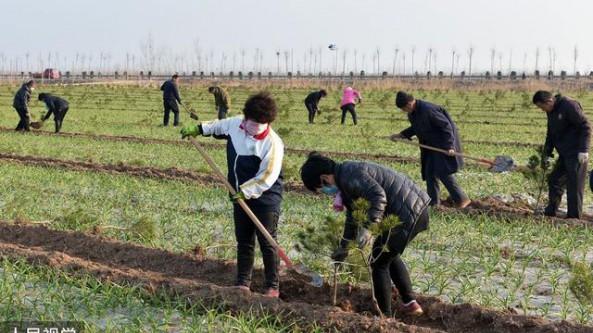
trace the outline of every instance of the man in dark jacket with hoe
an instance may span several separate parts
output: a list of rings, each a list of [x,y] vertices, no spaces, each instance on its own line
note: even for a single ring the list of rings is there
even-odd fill
[[[431,200],[423,190],[404,175],[386,167],[374,163],[349,161],[338,163],[314,151],[301,168],[301,178],[306,188],[314,192],[319,190],[328,195],[340,195],[346,211],[346,218],[341,246],[331,255],[333,260],[341,263],[348,255],[348,244],[354,240],[359,249],[370,243],[373,237],[369,230],[381,225],[382,221],[390,215],[398,217],[401,224],[383,231],[372,244],[371,260],[372,278],[374,285],[374,294],[382,313],[388,317],[392,316],[391,303],[392,299],[391,282],[395,285],[404,304],[403,311],[404,315],[417,316],[423,315],[423,310],[415,299],[408,271],[400,256],[408,244],[419,233],[427,229],[429,224],[428,206]],[[367,212],[367,218],[361,227],[357,225],[353,215],[353,203],[361,197],[371,204]]]
[[[175,74],[171,79],[164,82],[160,89],[163,93],[164,111],[164,120],[163,122],[164,126],[168,126],[170,112],[172,111],[174,115],[174,119],[173,126],[179,126],[179,108],[177,103],[182,104],[181,97],[180,99],[178,84],[179,86],[179,76]]]
[[[447,150],[447,154],[421,148],[422,179],[426,181],[427,191],[432,200],[431,205],[436,206],[440,204],[440,197],[439,180],[443,182],[457,208],[464,208],[471,202],[456,181],[454,175],[463,165],[463,159],[454,153],[461,153],[461,146],[459,136],[455,125],[444,108],[422,100],[416,100],[413,95],[398,90],[396,98],[396,106],[406,113],[411,126],[397,134],[391,136],[391,140],[404,139],[409,139],[415,135],[421,144]]]
[[[37,86],[37,84],[33,79],[22,85],[15,95],[13,102],[13,106],[18,114],[20,119],[20,120],[15,130],[18,131],[30,131],[30,113],[29,104],[32,91],[34,91]]]
[[[46,105],[47,113],[42,119],[42,121],[46,121],[52,113],[54,115],[55,129],[55,133],[59,133],[62,125],[62,122],[65,116],[69,109],[69,103],[64,99],[57,96],[52,95],[48,93],[40,93],[38,97],[38,101],[43,101]]]
[[[326,91],[322,89],[322,90],[311,92],[306,98],[304,102],[309,114],[309,123],[312,124],[314,123],[314,119],[315,115],[318,110],[318,105],[320,101],[320,99],[327,96],[327,92]]]
[[[215,101],[215,107],[218,113],[218,120],[227,118],[228,111],[230,108],[231,101],[229,96],[227,92],[223,88],[216,86],[212,86],[208,88],[209,92],[214,95]]]
[[[587,171],[591,131],[589,122],[585,116],[580,103],[572,99],[559,94],[554,96],[549,92],[540,90],[535,93],[532,100],[535,105],[547,114],[547,130],[542,159],[542,167],[549,165],[549,158],[553,156],[553,148],[557,150],[559,156],[548,179],[549,191],[549,202],[544,211],[545,216],[555,216],[562,197],[566,189],[567,197],[567,218],[582,218],[583,197]]]

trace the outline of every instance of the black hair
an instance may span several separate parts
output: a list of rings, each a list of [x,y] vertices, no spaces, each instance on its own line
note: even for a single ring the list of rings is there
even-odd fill
[[[40,101],[45,99],[49,94],[45,93],[40,93],[38,97],[39,102]]]
[[[276,104],[274,100],[271,96],[269,92],[261,92],[256,94],[249,97],[245,103],[243,110],[245,118],[256,122],[262,124],[270,123],[274,121],[277,115],[277,111]]]
[[[322,96],[327,96],[327,94],[326,90],[322,89],[321,88],[320,92]]]
[[[305,187],[311,191],[316,192],[319,187],[321,187],[321,181],[320,176],[326,174],[333,175],[335,171],[336,163],[335,161],[325,156],[318,152],[314,151],[309,154],[307,160],[303,165],[300,170],[301,178]]]
[[[30,87],[36,84],[36,81],[34,80],[30,80],[25,84]]]
[[[542,90],[538,90],[534,95],[532,100],[533,104],[543,103],[552,98],[553,98],[553,96],[551,92]]]
[[[208,89],[209,92],[212,93],[218,88],[215,86],[210,86]]]
[[[176,74],[175,73],[172,77],[172,79],[177,79],[180,77]]]
[[[395,102],[397,107],[401,109],[402,108],[404,108],[407,104],[415,99],[414,96],[403,91],[398,91],[396,95],[396,99]]]

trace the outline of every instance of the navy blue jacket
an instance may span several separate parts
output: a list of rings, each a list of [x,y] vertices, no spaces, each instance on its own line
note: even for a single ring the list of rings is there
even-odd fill
[[[347,215],[341,247],[347,247],[348,242],[355,239],[359,229],[353,217],[353,202],[360,198],[364,198],[370,203],[370,207],[367,211],[367,220],[363,226],[367,228],[373,223],[379,223],[386,217],[390,215],[397,216],[402,224],[403,230],[409,234],[414,231],[418,233],[428,228],[428,221],[423,221],[424,225],[416,225],[419,216],[427,207],[431,200],[427,193],[403,174],[398,173],[391,169],[372,162],[355,162],[350,161],[337,164],[334,173],[337,186],[341,193],[343,202],[347,210]]]
[[[565,158],[576,158],[579,152],[585,153],[589,151],[591,131],[590,125],[582,110],[580,103],[574,100],[560,95],[556,95],[556,101],[553,110],[546,113],[547,117],[547,133],[544,148],[545,155],[551,156],[554,148],[558,151],[559,155]]]
[[[170,80],[165,81],[159,90],[163,91],[163,100],[168,101],[176,101],[180,103],[181,103],[181,99],[179,93],[178,85],[173,82],[172,79],[168,79]]]
[[[39,95],[42,96],[48,110],[46,114],[42,119],[47,120],[53,112],[54,117],[59,117],[62,111],[69,109],[69,103],[65,99],[52,95],[48,93],[43,93]]]
[[[399,133],[407,138],[417,136],[420,143],[445,150],[454,149],[457,153],[462,153],[462,149],[458,132],[454,123],[447,112],[443,107],[421,100],[416,100],[416,107],[414,111],[407,116],[412,126]],[[422,176],[424,180],[433,175],[438,176],[448,175],[456,172],[463,167],[464,162],[462,156],[449,156],[445,154],[422,148],[421,149]]]

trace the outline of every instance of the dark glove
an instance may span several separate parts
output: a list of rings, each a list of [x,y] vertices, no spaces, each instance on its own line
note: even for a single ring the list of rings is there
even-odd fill
[[[543,156],[541,161],[540,166],[543,170],[545,170],[549,169],[551,165],[550,158],[549,156]]]
[[[238,191],[233,195],[231,195],[231,202],[235,203],[236,202],[240,199],[244,201],[245,200],[246,200],[245,196],[242,191]]]
[[[348,257],[349,253],[348,249],[341,247],[340,247],[334,251],[331,256],[331,259],[337,262],[342,262]]]
[[[356,239],[356,243],[359,248],[361,249],[365,247],[371,243],[373,238],[373,236],[371,232],[367,229],[366,228],[362,228],[359,233]]]

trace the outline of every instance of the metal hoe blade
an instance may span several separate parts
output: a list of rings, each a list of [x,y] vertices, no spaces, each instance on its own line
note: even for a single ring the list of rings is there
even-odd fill
[[[516,165],[514,160],[512,157],[508,156],[496,156],[494,162],[494,164],[490,169],[491,172],[501,172],[510,171],[514,169]]]

